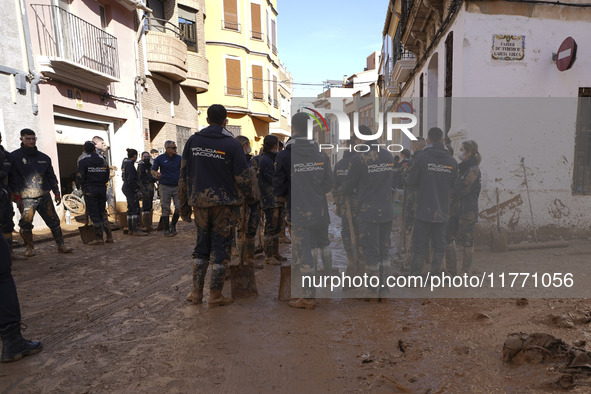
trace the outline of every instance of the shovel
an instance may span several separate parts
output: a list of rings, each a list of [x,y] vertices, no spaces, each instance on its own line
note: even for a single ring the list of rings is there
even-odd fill
[[[95,236],[93,228],[93,226],[88,223],[89,218],[88,215],[85,215],[85,222],[83,226],[79,226],[78,228],[83,244],[87,244],[92,241],[95,240]]]
[[[501,230],[500,223],[499,193],[498,187],[496,190],[496,207],[497,227],[496,231],[491,229],[490,240],[490,250],[493,252],[504,252],[508,250],[508,245],[507,247],[508,239],[508,234],[506,230]]]
[[[243,203],[242,209],[241,232],[241,243],[239,247],[239,253],[240,259],[239,264],[230,266],[231,278],[231,290],[232,298],[244,298],[256,296],[258,295],[255,278],[254,267],[251,265],[245,265],[244,263],[246,259],[246,222],[248,211],[246,203]]]
[[[353,225],[352,215],[349,198],[347,196],[345,199],[346,214],[349,227],[350,230],[351,246],[353,254],[353,264],[349,263],[346,270],[346,275],[351,276],[356,276],[360,274],[359,265],[359,257],[358,257],[355,233],[355,229]],[[351,289],[343,287],[343,290],[351,290]]]

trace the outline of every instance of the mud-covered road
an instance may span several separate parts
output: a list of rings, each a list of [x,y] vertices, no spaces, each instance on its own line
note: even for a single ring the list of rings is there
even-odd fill
[[[57,254],[53,243],[38,244],[38,257],[14,263],[13,272],[19,293],[27,337],[41,340],[45,346],[43,352],[14,363],[0,365],[0,393],[93,392],[275,393],[280,392],[407,392],[428,393],[451,392],[526,392],[558,390],[552,383],[561,375],[548,364],[509,365],[502,362],[502,348],[508,334],[516,332],[546,332],[571,343],[590,339],[591,326],[579,321],[565,322],[564,317],[591,310],[591,300],[531,299],[523,306],[514,299],[447,299],[391,300],[388,304],[350,299],[320,300],[316,310],[296,310],[277,300],[279,268],[267,266],[256,273],[259,295],[257,299],[241,299],[229,306],[208,310],[207,305],[193,306],[184,300],[191,287],[191,255],[195,234],[192,224],[180,223],[178,237],[165,239],[160,232],[146,237],[129,237],[120,231],[114,232],[116,244],[99,247],[83,246],[78,236],[66,241],[76,249],[72,255]],[[513,252],[495,255],[477,250],[476,266],[514,257],[521,253],[556,259],[567,255],[585,262],[590,260],[588,240],[573,241],[568,249]],[[588,392],[589,386],[579,385],[572,392]],[[283,254],[288,254],[289,246],[282,245]],[[226,281],[225,293],[231,288]]]

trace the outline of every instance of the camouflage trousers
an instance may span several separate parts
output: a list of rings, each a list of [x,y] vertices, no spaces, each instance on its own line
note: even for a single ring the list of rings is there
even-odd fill
[[[455,216],[451,217],[448,223],[446,231],[446,237],[447,245],[454,241],[459,245],[466,247],[472,247],[474,244],[474,233],[475,221],[473,220],[465,219]]]

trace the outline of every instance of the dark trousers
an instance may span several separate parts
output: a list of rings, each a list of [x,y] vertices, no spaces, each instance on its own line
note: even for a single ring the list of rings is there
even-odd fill
[[[103,190],[99,188],[91,190],[85,191],[84,194],[86,209],[88,215],[94,226],[101,227],[103,222],[107,221],[107,217],[105,207],[107,199],[106,192],[106,186]]]
[[[0,329],[10,324],[20,322],[21,319],[20,308],[16,288],[11,272],[11,268],[12,264],[9,247],[5,239],[1,233],[0,236]]]
[[[21,214],[21,218],[19,222],[19,227],[23,230],[33,230],[33,219],[36,211],[39,213],[47,225],[52,231],[60,227],[60,221],[55,210],[50,194],[46,192],[43,196],[35,198],[22,198],[22,204],[18,207]]]
[[[153,206],[154,190],[152,189],[147,191],[145,196],[141,198],[142,205],[142,209],[141,207],[142,212],[149,212],[151,211]]]
[[[11,199],[9,193],[4,189],[0,187],[0,222],[1,232],[5,234],[9,234],[13,232],[14,228],[14,223],[13,219],[14,213]]]
[[[278,235],[281,232],[283,224],[283,206],[277,207],[264,209],[265,220],[265,224],[264,233],[265,238],[271,238]]]
[[[235,208],[230,206],[216,206],[214,207],[202,208],[194,207],[195,224],[197,231],[197,240],[193,255],[195,258],[204,260],[205,266],[202,271],[206,273],[207,267],[211,259],[212,268],[211,290],[220,290],[223,288],[225,264],[230,262],[231,254],[231,248],[236,217]]]
[[[431,264],[431,273],[437,275],[441,273],[441,267],[446,245],[446,231],[447,223],[426,222],[415,218],[413,227],[412,244],[413,251],[411,265],[411,275],[420,275],[422,271],[424,261],[428,251],[428,244],[430,239],[434,252]]]
[[[132,190],[131,189],[124,186],[122,189],[123,192],[126,197],[127,201],[127,215],[133,216],[135,215],[139,215],[140,211],[139,201],[137,193]]]
[[[384,262],[389,259],[389,252],[391,244],[391,237],[392,221],[378,223],[359,221],[359,238],[365,261],[366,270],[368,274],[377,276],[383,270]]]
[[[300,226],[292,223],[290,230],[292,245],[292,266],[297,269],[292,270],[292,282],[298,286],[302,284],[301,276],[307,276],[312,277],[316,275],[316,262],[312,255],[312,251],[316,239],[323,236],[324,228],[324,223],[318,223],[312,226]],[[301,294],[296,295],[305,298],[314,298],[315,294],[315,287],[306,287],[301,289]]]
[[[259,225],[260,219],[260,214],[259,203],[248,205],[248,216],[246,236],[248,238],[253,238],[256,236],[256,232]]]

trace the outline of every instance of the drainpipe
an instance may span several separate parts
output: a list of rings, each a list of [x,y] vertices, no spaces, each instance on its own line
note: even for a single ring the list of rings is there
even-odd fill
[[[32,51],[32,47],[30,33],[26,8],[25,0],[20,0],[21,17],[22,21],[25,43],[27,54],[27,61],[29,70],[29,74],[34,78],[31,81],[31,97],[33,114],[36,115],[38,114],[37,92],[37,87],[41,79],[41,75],[36,72],[34,68],[34,61]]]

